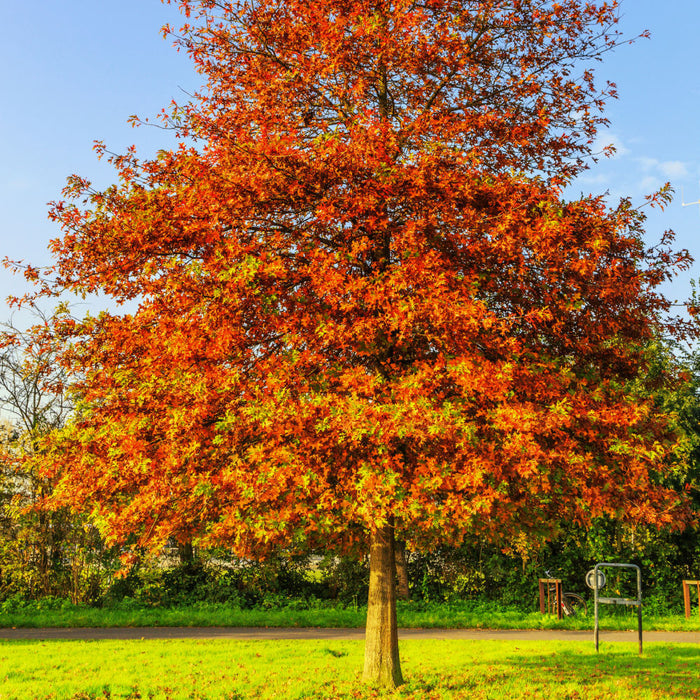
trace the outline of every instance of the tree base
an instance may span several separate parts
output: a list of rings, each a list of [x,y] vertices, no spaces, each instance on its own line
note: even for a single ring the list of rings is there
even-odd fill
[[[398,639],[396,606],[394,533],[392,524],[388,524],[371,534],[370,555],[370,579],[366,630],[363,681],[368,684],[388,688],[394,688],[403,684],[398,648]]]

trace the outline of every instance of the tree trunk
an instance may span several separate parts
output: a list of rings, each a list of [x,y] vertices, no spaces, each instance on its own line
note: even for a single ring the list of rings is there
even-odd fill
[[[397,579],[397,598],[403,600],[410,600],[410,592],[407,568],[406,547],[405,541],[401,540],[395,540],[395,563]]]
[[[191,541],[188,541],[184,543],[177,542],[177,546],[178,552],[180,565],[183,566],[191,564],[194,562],[194,550],[193,545]]]
[[[371,534],[370,545],[370,578],[366,630],[365,652],[363,681],[370,684],[391,688],[397,687],[403,683],[399,660],[396,609],[395,564],[393,524],[389,523]]]

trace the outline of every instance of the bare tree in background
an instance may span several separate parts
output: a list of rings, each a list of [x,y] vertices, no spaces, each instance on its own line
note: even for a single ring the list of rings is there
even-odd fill
[[[21,330],[10,321],[0,325],[0,411],[19,429],[28,436],[40,435],[63,425],[71,409],[71,404],[65,393],[66,374],[56,361],[56,342],[48,334],[49,317],[36,307],[32,308],[35,324],[30,330]],[[42,326],[46,329],[47,333],[41,333]]]
[[[70,596],[74,603],[90,595],[90,563],[101,548],[99,535],[83,516],[77,516],[64,509],[47,510],[39,506],[53,488],[53,480],[41,473],[41,440],[49,433],[63,426],[74,406],[66,391],[69,379],[56,358],[58,342],[50,333],[49,317],[38,308],[32,307],[33,326],[25,331],[10,321],[0,325],[0,595],[17,594],[34,598],[49,595]]]

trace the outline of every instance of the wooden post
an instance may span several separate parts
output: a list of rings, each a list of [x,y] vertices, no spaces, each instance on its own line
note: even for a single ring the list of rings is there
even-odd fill
[[[543,616],[546,612],[545,603],[545,588],[544,579],[539,579],[539,593],[540,611]]]
[[[700,580],[683,580],[683,592],[685,613],[685,617],[688,618],[690,617],[691,606],[690,595],[690,586],[695,585],[697,589],[698,596],[699,614],[700,614]]]
[[[552,613],[556,612],[558,619],[562,619],[562,583],[561,579],[539,579],[540,609],[541,614]]]

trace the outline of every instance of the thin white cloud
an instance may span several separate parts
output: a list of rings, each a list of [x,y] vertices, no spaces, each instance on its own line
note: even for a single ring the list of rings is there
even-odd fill
[[[642,179],[639,184],[639,190],[647,194],[650,194],[659,190],[665,183],[657,177],[651,175]]]
[[[593,186],[603,186],[608,184],[612,181],[612,177],[610,173],[599,173],[597,174],[586,174],[579,176],[576,182],[582,184]]]
[[[598,134],[595,139],[592,148],[593,153],[603,153],[610,147],[614,148],[614,153],[610,154],[612,158],[616,158],[625,155],[629,152],[618,135],[609,131],[605,131]]]
[[[672,179],[686,177],[689,173],[688,168],[685,163],[678,161],[666,161],[659,164],[659,168],[665,176]]]
[[[690,165],[684,162],[676,160],[662,161],[649,157],[636,157],[634,160],[638,163],[640,171],[645,175],[637,184],[638,191],[647,194],[654,192],[661,188],[665,183],[669,181],[673,184],[679,180],[686,177],[690,174]]]
[[[659,167],[659,162],[657,159],[648,157],[639,157],[635,159],[639,163],[643,171],[648,172],[654,170]]]

